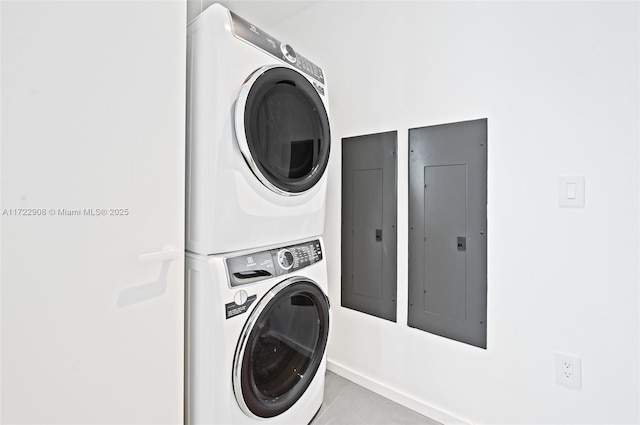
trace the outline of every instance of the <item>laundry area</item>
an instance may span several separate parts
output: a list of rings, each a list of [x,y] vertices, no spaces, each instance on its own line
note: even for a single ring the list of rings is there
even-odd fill
[[[2,0],[0,10],[0,422],[8,424],[236,424],[640,424],[640,1],[374,1],[302,0],[32,1]]]

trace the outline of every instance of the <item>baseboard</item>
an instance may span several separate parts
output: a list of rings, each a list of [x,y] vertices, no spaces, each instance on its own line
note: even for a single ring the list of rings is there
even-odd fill
[[[396,389],[391,388],[348,368],[328,359],[327,364],[327,369],[365,388],[419,413],[445,425],[470,425],[473,423],[461,419],[451,414],[427,404],[408,395]]]

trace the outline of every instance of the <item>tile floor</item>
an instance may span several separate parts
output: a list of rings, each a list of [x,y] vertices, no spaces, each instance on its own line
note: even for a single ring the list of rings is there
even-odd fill
[[[326,375],[324,401],[320,410],[310,425],[324,425],[328,424],[339,425],[400,425],[408,424],[439,425],[439,423],[364,388],[328,370]]]

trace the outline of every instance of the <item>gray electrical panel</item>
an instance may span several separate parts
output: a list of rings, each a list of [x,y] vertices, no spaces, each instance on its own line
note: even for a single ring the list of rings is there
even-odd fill
[[[396,256],[397,245],[396,214],[397,199],[396,190],[396,155],[397,131],[341,139],[342,140],[342,283],[341,306],[393,321],[396,320],[397,263]]]
[[[486,348],[487,286],[487,119],[475,120],[413,129],[409,130],[409,298],[408,325],[445,337],[480,347]]]

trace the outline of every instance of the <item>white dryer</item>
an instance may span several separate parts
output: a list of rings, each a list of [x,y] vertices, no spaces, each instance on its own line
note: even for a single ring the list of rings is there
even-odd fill
[[[329,157],[331,139],[328,112],[328,91],[323,70],[287,44],[280,41],[218,4],[213,4],[188,26],[187,99],[187,212],[186,247],[188,251],[204,254],[222,253],[321,235],[324,228],[326,189],[326,169]]]
[[[321,239],[311,239],[283,246],[274,246],[254,251],[247,250],[227,255],[205,255],[186,253],[186,291],[187,309],[186,332],[187,347],[186,362],[186,424],[305,424],[310,422],[322,404],[326,366],[326,347],[329,335],[330,307],[327,295],[327,274]]]

